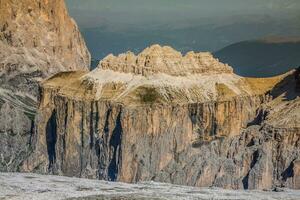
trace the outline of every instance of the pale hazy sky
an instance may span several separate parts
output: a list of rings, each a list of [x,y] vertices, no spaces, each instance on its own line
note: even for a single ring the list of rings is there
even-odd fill
[[[101,58],[110,53],[117,54],[129,50],[137,52],[154,43],[158,43],[164,45],[170,45],[183,52],[191,50],[198,51],[214,51],[231,44],[242,41],[255,39],[268,36],[300,36],[300,0],[66,0],[71,15],[77,22],[86,40],[88,46],[94,58]]]
[[[248,16],[253,15],[264,15],[274,17],[300,17],[296,12],[300,12],[300,0],[67,0],[67,2],[70,12],[77,20],[81,27],[93,27],[101,25],[105,23],[126,24],[130,24],[169,23],[173,24],[186,23],[196,23],[196,21],[218,18],[240,15]]]

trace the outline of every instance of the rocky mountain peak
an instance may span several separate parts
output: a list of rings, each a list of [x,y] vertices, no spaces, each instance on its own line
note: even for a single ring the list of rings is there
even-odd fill
[[[64,0],[0,0],[0,133],[1,137],[0,146],[0,151],[3,159],[0,159],[0,171],[12,171],[16,170],[21,162],[31,150],[29,144],[34,132],[36,111],[40,94],[39,87],[41,80],[59,72],[80,70],[87,71],[90,64],[90,55],[84,41],[76,24],[72,18],[68,15]]]
[[[249,79],[241,77],[233,73],[231,67],[218,61],[211,54],[206,52],[202,53],[189,52],[184,55],[170,47],[164,46],[154,45],[147,48],[137,55],[131,52],[124,53],[117,56],[109,55],[101,61],[98,67],[89,73],[81,73],[59,74],[44,82],[43,87],[48,88],[58,88],[61,94],[71,97],[109,101],[122,103],[128,105],[161,104],[186,104],[200,102],[226,100],[242,96],[249,96],[261,94],[270,89],[281,77],[276,77],[265,80]]]
[[[10,85],[19,86],[19,90],[27,92],[25,87],[19,84],[30,81],[34,83],[41,79],[62,71],[87,70],[90,64],[90,55],[87,49],[84,41],[75,22],[68,14],[64,0],[0,0],[0,82],[1,86],[7,85],[11,89]],[[11,80],[15,83],[6,83]],[[34,92],[34,89],[29,90]],[[27,80],[20,80],[21,78]]]
[[[237,189],[270,189],[277,185],[296,189],[300,187],[299,110],[299,98],[295,98],[295,78],[299,76],[292,71],[281,76],[269,78],[245,78],[230,73],[214,74],[196,74],[184,76],[174,76],[162,73],[153,74],[148,76],[99,68],[88,73],[82,72],[61,73],[45,81],[42,86],[43,97],[41,101],[39,111],[41,115],[37,130],[39,136],[34,154],[23,164],[23,169],[28,172],[57,173],[64,175],[94,178],[113,181],[132,182],[153,180],[160,182],[167,182],[205,187],[213,186]],[[161,59],[164,49],[155,46],[146,50],[146,55],[151,54]],[[137,58],[131,53],[127,53],[128,57]]]
[[[161,46],[156,44],[149,47],[145,49],[137,55],[131,52],[129,52],[115,56],[111,54],[102,60],[99,65],[99,68],[104,69],[109,69],[115,71],[127,73],[137,74],[147,76],[155,74],[162,73],[174,76],[184,76],[192,74],[219,74],[224,73],[229,74],[233,73],[232,68],[226,64],[221,63],[218,59],[215,59],[211,53],[207,52],[197,53],[193,52],[189,52],[185,55],[168,46]]]

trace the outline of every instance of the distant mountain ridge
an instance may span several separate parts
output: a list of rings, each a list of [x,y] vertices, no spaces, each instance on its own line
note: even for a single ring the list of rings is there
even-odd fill
[[[300,36],[288,37],[272,36],[268,37],[266,37],[259,40],[257,41],[259,41],[272,44],[281,43],[296,43],[300,42]]]
[[[266,77],[273,76],[284,73],[300,65],[300,37],[268,37],[263,39],[244,41],[230,45],[214,53],[214,56],[220,59],[223,63],[227,63],[233,67],[235,72],[240,75],[244,76],[257,77]]]

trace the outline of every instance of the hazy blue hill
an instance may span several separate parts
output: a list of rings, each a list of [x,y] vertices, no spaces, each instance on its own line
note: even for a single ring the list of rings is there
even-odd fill
[[[264,27],[271,23],[267,20],[260,22],[262,18],[249,22],[230,21],[233,23],[226,24],[225,22],[220,25],[207,24],[203,25],[182,27],[174,27],[168,24],[164,25],[138,27],[131,25],[126,28],[122,27],[119,31],[118,27],[112,27],[108,25],[92,28],[83,28],[82,31],[88,47],[92,55],[95,59],[101,59],[110,53],[117,54],[130,50],[136,53],[140,51],[146,47],[157,43],[163,45],[169,45],[185,54],[188,51],[209,51],[213,52],[224,47],[236,42],[263,37],[269,33]],[[270,26],[271,32],[277,35],[285,35],[278,27],[283,27],[276,24]],[[289,28],[287,24],[285,28]]]
[[[243,76],[260,77],[265,77],[277,75],[283,73],[300,65],[300,38],[269,38],[267,39],[249,41],[245,41],[233,44],[222,49],[214,53],[215,57],[219,58],[223,62],[227,63],[233,67],[236,73]]]

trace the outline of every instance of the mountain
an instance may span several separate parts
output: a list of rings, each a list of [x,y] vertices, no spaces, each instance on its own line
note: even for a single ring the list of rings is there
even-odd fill
[[[154,181],[202,187],[213,186],[236,189],[268,189],[278,187],[300,188],[300,150],[299,145],[300,99],[297,85],[299,81],[299,71],[293,70],[283,75],[270,78],[245,78],[234,74],[231,67],[218,61],[209,53],[201,53],[189,52],[184,55],[168,46],[152,45],[136,55],[131,51],[117,56],[109,55],[102,60],[97,68],[90,72],[71,72],[58,74],[44,81],[41,90],[42,94],[37,125],[36,143],[34,152],[21,167],[22,171],[64,175],[134,183],[142,181]]]
[[[102,59],[107,55],[111,53],[117,55],[130,50],[136,53],[153,44],[170,45],[183,53],[190,51],[207,51],[214,52],[229,45],[242,41],[252,40],[270,35],[278,35],[288,37],[292,35],[300,36],[299,15],[300,4],[298,0],[254,0],[250,1],[242,0],[228,0],[224,1],[214,0],[189,0],[188,4],[181,0],[164,1],[158,0],[146,1],[148,0],[128,0],[125,2],[121,0],[108,1],[106,0],[90,0],[86,1],[78,0],[66,0],[71,16],[75,18],[78,24],[93,58],[98,59]]]
[[[300,38],[284,38],[272,37],[259,40],[246,41],[233,44],[222,49],[213,54],[223,62],[233,66],[235,72],[240,75],[244,76],[257,77],[268,77],[278,75],[286,72],[296,67],[300,66]]]
[[[26,156],[30,153],[32,136],[35,132],[35,128],[34,121],[39,101],[39,82],[44,78],[46,78],[58,72],[78,70],[88,70],[90,63],[90,55],[81,36],[77,26],[73,20],[69,17],[63,0],[1,0],[0,3],[0,120],[0,132],[1,136],[0,145],[1,158],[0,163],[0,171],[15,171]]]
[[[300,189],[300,90],[300,68],[291,70],[287,73],[269,78],[247,78],[234,73],[234,69],[207,52],[187,52],[188,44],[182,54],[169,46],[151,45],[137,54],[129,51],[116,55],[110,54],[100,61],[94,70],[88,71],[91,58],[75,22],[69,17],[63,0],[0,0],[0,171],[34,172],[132,183],[147,181],[153,181],[201,187],[208,187],[212,186],[235,189],[269,189],[281,187]],[[40,176],[26,176],[15,174],[1,176],[8,180],[0,190],[0,199],[3,192],[31,195],[25,191],[33,191],[35,187],[43,188]],[[298,41],[272,40],[267,39],[260,43],[271,44],[299,43]],[[52,177],[54,181],[59,181],[64,191],[64,180],[74,181],[74,179]],[[228,26],[221,26],[218,32],[224,34],[224,30],[233,30]],[[47,193],[53,189],[49,187],[45,190],[36,189],[39,194]],[[89,188],[77,187],[77,190],[89,191]],[[33,179],[28,186],[25,179]],[[10,177],[18,179],[11,183]],[[239,28],[243,33],[249,30]],[[140,47],[132,50],[138,53]],[[177,42],[178,36],[171,39]],[[236,35],[229,34],[233,39]]]
[[[135,53],[138,53],[146,47],[157,43],[161,45],[171,45],[178,50],[185,53],[191,50],[196,51],[207,51],[214,52],[229,45],[242,41],[251,40],[263,37],[268,34],[282,35],[285,36],[289,34],[299,34],[296,30],[287,32],[283,32],[282,30],[289,29],[287,24],[277,24],[267,17],[263,16],[249,16],[245,17],[235,16],[234,17],[218,21],[214,21],[211,19],[207,19],[210,23],[195,24],[194,26],[178,27],[165,24],[154,26],[136,26],[128,25],[124,28],[120,28],[116,25],[117,28],[112,27],[112,25],[108,23],[98,27],[88,28],[82,28],[81,30],[92,56],[97,59],[102,59],[107,55],[111,53],[115,55],[131,50]],[[253,18],[253,21],[247,21],[248,18]],[[239,21],[235,19],[242,19]]]

